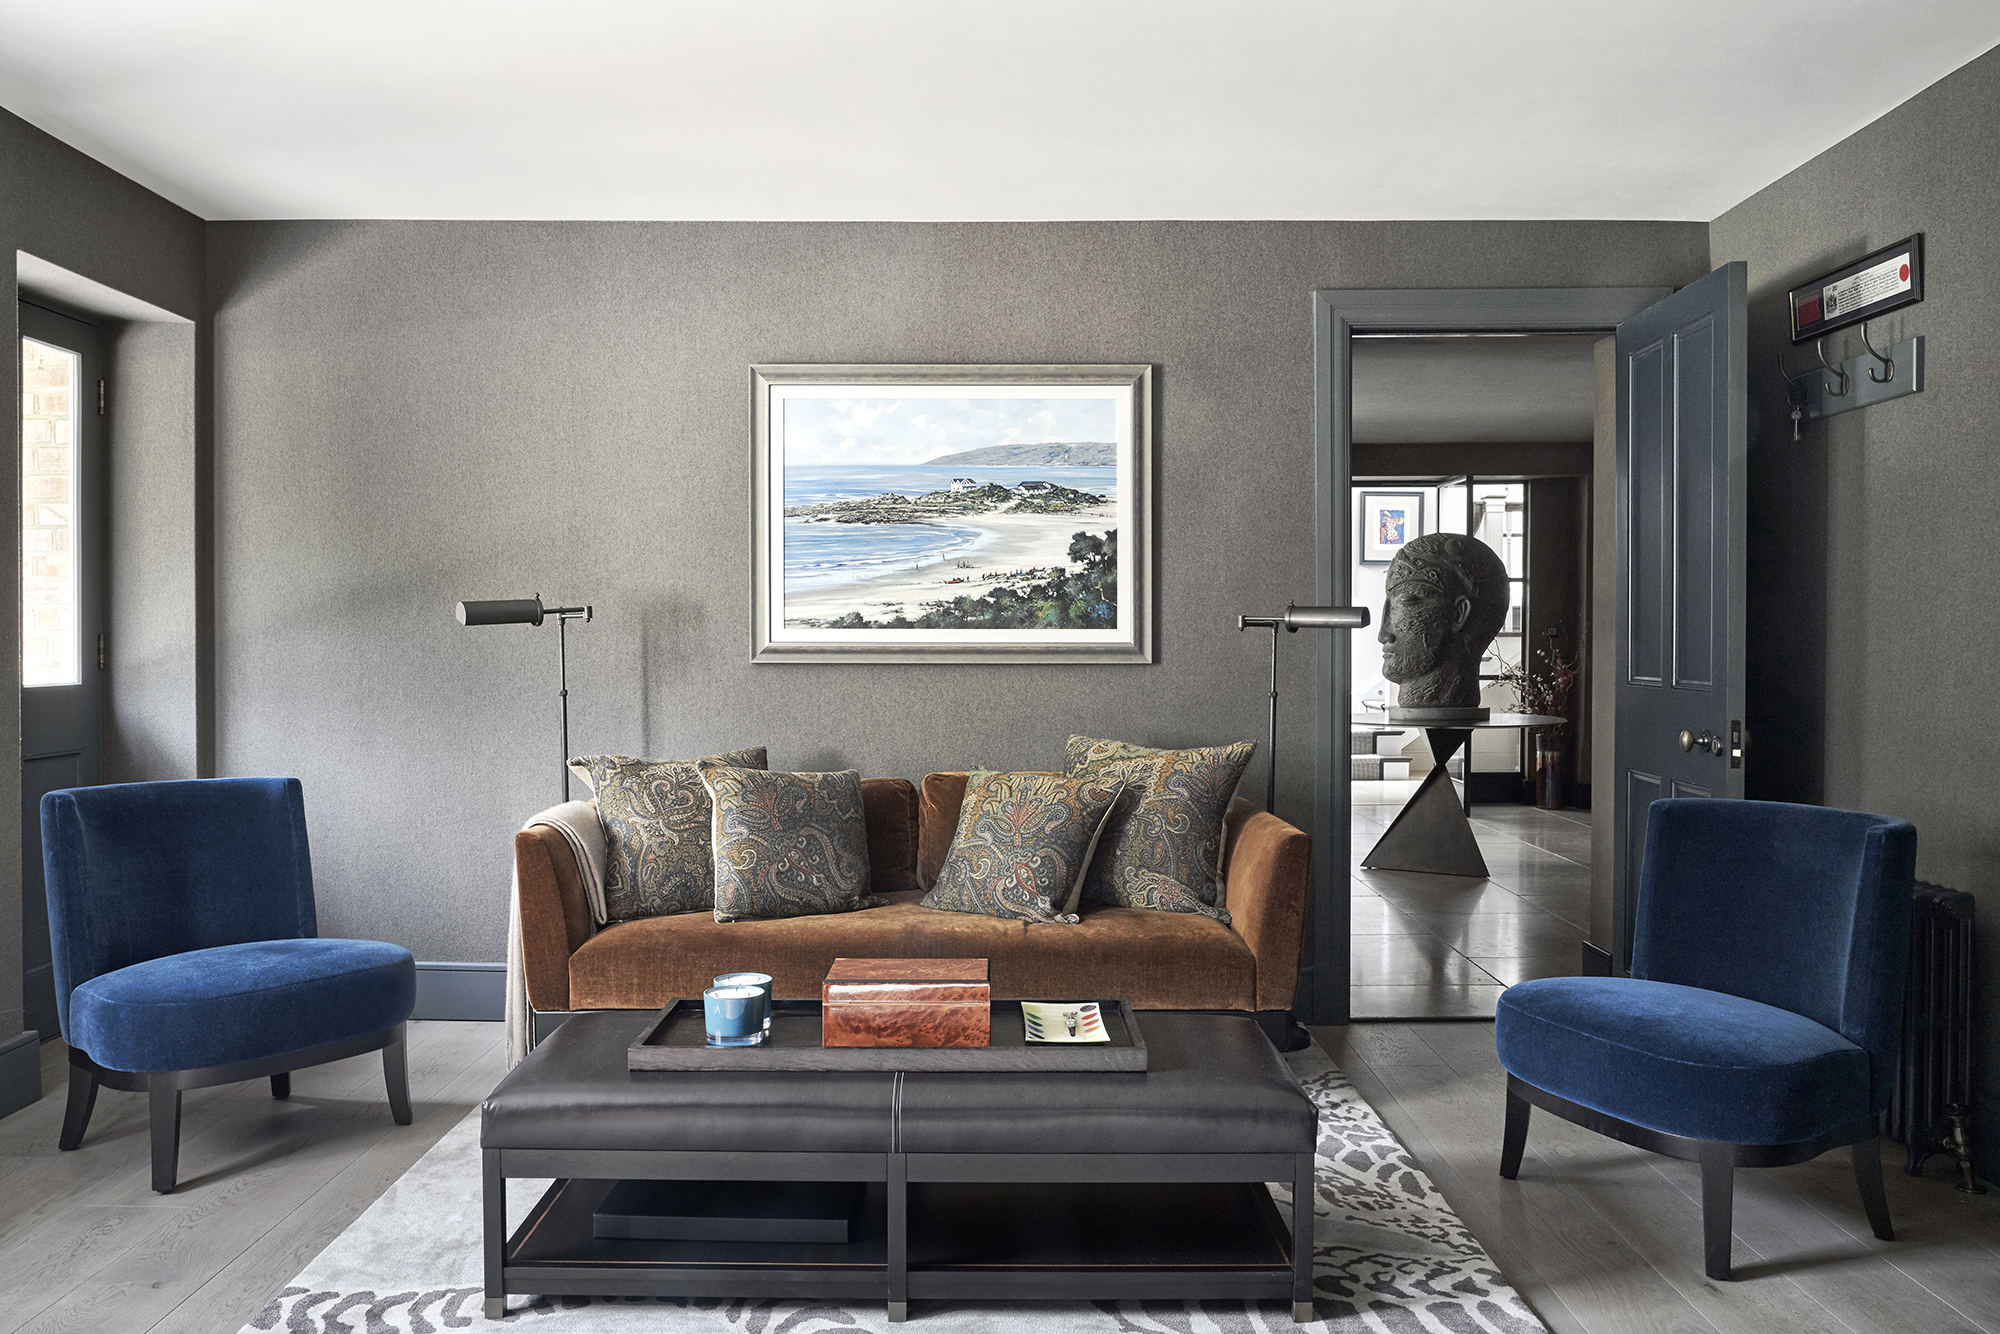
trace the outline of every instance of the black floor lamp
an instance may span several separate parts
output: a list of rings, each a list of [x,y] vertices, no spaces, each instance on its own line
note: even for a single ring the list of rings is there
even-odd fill
[[[462,601],[456,605],[456,619],[463,626],[514,625],[542,625],[546,618],[555,617],[558,628],[562,763],[562,797],[565,802],[571,800],[571,777],[568,765],[569,757],[566,666],[566,626],[571,619],[579,619],[587,623],[593,618],[594,610],[590,605],[553,608],[544,607],[538,593],[530,599]]]
[[[1269,628],[1271,635],[1266,811],[1273,812],[1276,764],[1277,712],[1277,632],[1281,627],[1292,634],[1304,629],[1334,630],[1364,628],[1370,623],[1370,609],[1362,607],[1301,606],[1289,603],[1285,614],[1277,617],[1238,616],[1238,632],[1250,628]]]

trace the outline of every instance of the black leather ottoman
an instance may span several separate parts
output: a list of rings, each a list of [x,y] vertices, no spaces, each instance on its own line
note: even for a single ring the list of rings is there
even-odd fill
[[[486,1315],[500,1317],[509,1293],[811,1298],[887,1302],[891,1320],[904,1319],[909,1299],[1290,1299],[1295,1320],[1311,1319],[1311,1231],[1316,1110],[1256,1024],[1245,1014],[1146,1012],[1140,1017],[1150,1056],[1147,1074],[627,1072],[625,1053],[652,1015],[606,1011],[571,1018],[496,1088],[483,1105]],[[595,1238],[592,1212],[618,1179],[866,1182],[866,1203],[846,1245]],[[507,1177],[557,1178],[511,1239],[505,1233]],[[1290,1181],[1295,1200],[1289,1229],[1261,1183]]]

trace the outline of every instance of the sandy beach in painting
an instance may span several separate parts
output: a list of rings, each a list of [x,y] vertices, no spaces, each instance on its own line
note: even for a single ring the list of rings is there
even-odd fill
[[[1069,544],[1077,531],[1101,534],[1117,526],[1116,504],[1108,502],[1061,514],[1020,514],[1003,511],[951,517],[949,527],[977,531],[975,542],[942,558],[934,558],[917,567],[894,570],[828,586],[786,590],[784,602],[785,624],[797,626],[807,621],[828,621],[858,610],[869,622],[921,615],[925,603],[965,596],[979,597],[1002,585],[1003,580],[983,579],[979,575],[1067,564]]]

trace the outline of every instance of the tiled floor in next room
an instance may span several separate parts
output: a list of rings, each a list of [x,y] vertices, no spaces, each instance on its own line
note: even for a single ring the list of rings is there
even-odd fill
[[[1352,1013],[1355,1018],[1488,1018],[1503,987],[1532,978],[1576,974],[1589,920],[1590,812],[1577,810],[1545,811],[1527,805],[1475,805],[1470,819],[1490,874],[1490,879],[1366,869],[1358,865],[1418,785],[1414,780],[1352,783]]]

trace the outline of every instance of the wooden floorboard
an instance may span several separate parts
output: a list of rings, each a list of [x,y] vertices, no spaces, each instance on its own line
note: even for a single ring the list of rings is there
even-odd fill
[[[1758,1308],[1779,1310],[1798,1328],[1818,1327],[1813,1308],[1824,1309],[1840,1328],[1923,1331],[1962,1331],[1992,1328],[1990,1304],[2000,1299],[2000,1269],[1979,1284],[1972,1257],[1986,1248],[1937,1245],[1948,1222],[1962,1227],[1968,1211],[1951,1207],[1966,1198],[1893,1171],[1886,1182],[1901,1241],[1886,1243],[1873,1238],[1861,1207],[1846,1149],[1790,1169],[1740,1171],[1736,1179],[1734,1223],[1736,1281],[1716,1286],[1699,1273],[1700,1187],[1697,1166],[1621,1147],[1544,1113],[1535,1114],[1528,1152],[1567,1161],[1594,1160],[1606,1188],[1592,1192],[1594,1208],[1656,1264],[1695,1306],[1715,1318],[1744,1303],[1751,1303],[1747,1328],[1767,1327]],[[1466,1077],[1484,1080],[1497,1111],[1504,1084],[1490,1038],[1468,1025],[1435,1025],[1421,1032]],[[1789,1286],[1809,1305],[1770,1297],[1765,1279]],[[1993,1231],[2000,1217],[1987,1211],[1984,1223]],[[1712,1291],[1726,1294],[1721,1304],[1706,1299]]]
[[[504,1049],[482,1036],[476,1048],[462,1052],[467,1058],[458,1076],[418,1106],[411,1128],[389,1126],[340,1171],[152,1328],[155,1334],[231,1334],[331,1242],[447,1132],[473,1110],[505,1073]]]
[[[1374,1064],[1363,1053],[1372,1053],[1387,1066],[1396,1058],[1406,1058],[1402,1063],[1433,1067],[1444,1064],[1414,1033],[1412,1024],[1382,1023],[1316,1029],[1315,1035],[1349,1077],[1364,1100],[1382,1117],[1427,1172],[1443,1158],[1418,1120],[1402,1107]],[[1574,1315],[1553,1287],[1543,1279],[1532,1255],[1520,1244],[1522,1239],[1506,1232],[1479,1238],[1508,1281],[1527,1299],[1554,1334],[1585,1334],[1589,1327]],[[1441,1192],[1446,1188],[1433,1174]]]
[[[1448,1066],[1409,1066],[1382,1071],[1401,1111],[1423,1123],[1437,1160],[1418,1159],[1475,1236],[1488,1240],[1502,1238],[1528,1254],[1534,1278],[1524,1275],[1515,1285],[1536,1308],[1543,1291],[1555,1296],[1588,1330],[1611,1329],[1676,1334],[1712,1334],[1716,1327],[1682,1299],[1668,1280],[1615,1229],[1603,1225],[1583,1193],[1567,1182],[1544,1183],[1541,1189],[1525,1190],[1498,1177],[1499,1103],[1493,1092]],[[1504,1274],[1509,1272],[1507,1259],[1494,1255]]]
[[[1789,1331],[2000,1334],[2000,1195],[1966,1196],[1953,1191],[1937,1163],[1925,1179],[1904,1176],[1892,1145],[1886,1183],[1898,1241],[1878,1242],[1866,1226],[1845,1149],[1795,1167],[1737,1173],[1733,1282],[1713,1282],[1702,1273],[1699,1171],[1695,1166],[1632,1149],[1537,1111],[1519,1181],[1497,1176],[1505,1089],[1489,1023],[1356,1024],[1314,1032],[1403,1141],[1514,1285],[1552,1328],[1561,1331],[1713,1330],[1728,1334]]]
[[[1722,1329],[1800,1328],[1961,1331],[1981,1328],[1935,1292],[1885,1260],[1889,1249],[1920,1260],[1925,1247],[1876,1241],[1866,1226],[1844,1149],[1805,1167],[1808,1173],[1836,1173],[1846,1187],[1832,1210],[1814,1208],[1779,1171],[1746,1171],[1737,1173],[1734,1261],[1738,1278],[1730,1284],[1714,1284],[1701,1273],[1699,1171],[1695,1166],[1628,1148],[1539,1112],[1532,1121],[1520,1188],[1533,1188],[1544,1169],[1580,1184],[1588,1206],[1664,1276],[1693,1308]],[[1427,1026],[1423,1034],[1475,1088],[1483,1085],[1495,1150],[1504,1082],[1490,1039],[1467,1026]],[[1910,1202],[1934,1211],[1942,1202],[1934,1189],[1892,1195],[1892,1216]]]
[[[1364,1023],[1315,1033],[1554,1334],[1853,1334],[1954,1331],[2000,1334],[2000,1195],[1959,1196],[1934,1162],[1927,1178],[1905,1177],[1895,1154],[1886,1180],[1898,1241],[1881,1243],[1868,1232],[1843,1151],[1797,1167],[1739,1174],[1735,1283],[1714,1283],[1702,1276],[1698,1175],[1692,1166],[1646,1154],[1537,1113],[1519,1181],[1497,1176],[1503,1084],[1487,1022]],[[396,1128],[388,1116],[378,1055],[295,1073],[291,1100],[273,1101],[263,1080],[187,1095],[181,1188],[168,1197],[150,1192],[144,1097],[104,1092],[82,1150],[55,1150],[64,1100],[62,1052],[55,1047],[44,1099],[0,1125],[0,1331],[125,1330],[180,1334],[232,1334],[476,1104],[504,1072],[501,1027],[494,1024],[413,1023],[409,1055],[416,1123]]]
[[[54,1148],[65,1096],[61,1083],[45,1078],[43,1100],[0,1123],[0,1164],[15,1165],[6,1182],[34,1188],[15,1213],[0,1217],[0,1331],[147,1330],[232,1333],[484,1097],[505,1071],[500,1024],[411,1023],[408,1052],[414,1124],[398,1128],[388,1112],[379,1052],[294,1073],[290,1099],[274,1100],[264,1080],[191,1093],[184,1100],[181,1182],[171,1196],[151,1192],[144,1096],[103,1091],[82,1148],[66,1154]]]

